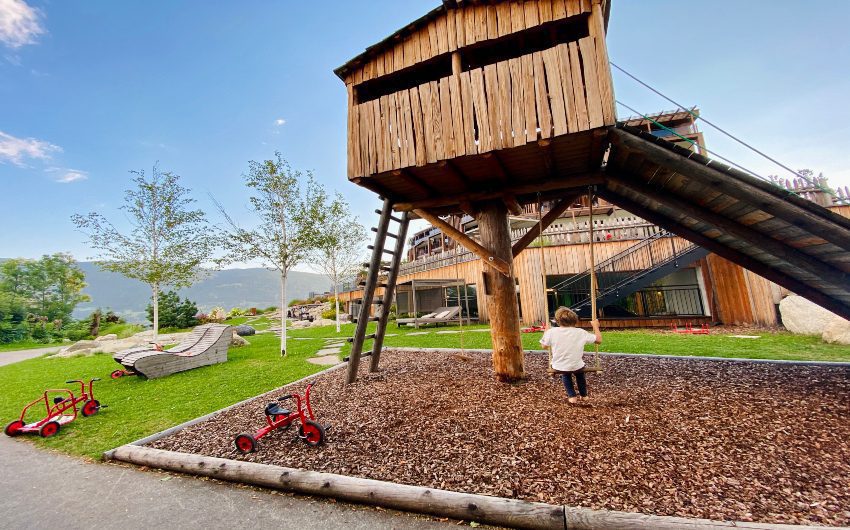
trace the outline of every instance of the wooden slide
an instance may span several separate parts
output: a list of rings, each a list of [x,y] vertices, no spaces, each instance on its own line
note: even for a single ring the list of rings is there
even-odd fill
[[[232,339],[233,327],[223,324],[207,324],[196,327],[186,339],[174,347],[167,350],[157,350],[151,347],[136,347],[116,353],[113,358],[129,371],[149,379],[157,378],[183,371],[227,361],[228,348]]]

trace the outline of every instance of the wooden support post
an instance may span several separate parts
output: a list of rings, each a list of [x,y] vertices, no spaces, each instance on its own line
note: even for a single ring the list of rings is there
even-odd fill
[[[460,244],[483,259],[485,263],[494,268],[505,276],[511,276],[510,263],[502,259],[497,255],[496,251],[492,251],[473,240],[468,236],[455,228],[438,217],[424,210],[417,209],[413,212],[421,218],[424,219],[442,230],[444,234],[454,239]],[[507,227],[507,213],[505,209],[505,219],[504,221]],[[510,245],[510,237],[508,234],[508,245]],[[505,208],[503,204],[501,208]]]
[[[503,382],[510,382],[524,378],[523,349],[520,334],[519,310],[517,302],[516,286],[513,274],[497,274],[491,268],[483,273],[488,276],[489,292],[485,299],[490,320],[493,349],[493,362],[496,378]],[[513,260],[511,249],[511,242],[506,207],[502,201],[491,201],[481,205],[478,221],[482,243],[493,252],[495,258],[502,260],[510,265]]]

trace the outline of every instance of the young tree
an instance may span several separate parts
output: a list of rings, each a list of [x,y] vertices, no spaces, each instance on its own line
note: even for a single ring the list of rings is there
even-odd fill
[[[332,201],[323,192],[318,198],[318,217],[315,222],[317,233],[316,248],[311,251],[311,266],[328,277],[333,285],[335,309],[336,332],[340,333],[339,286],[341,282],[355,275],[360,268],[363,255],[363,243],[366,238],[366,230],[351,213],[349,205],[341,194],[336,193]]]
[[[244,176],[246,185],[254,192],[250,198],[250,208],[257,218],[258,225],[250,230],[241,227],[229,216],[221,205],[217,205],[228,226],[227,236],[228,261],[259,261],[265,266],[280,273],[281,341],[281,355],[286,356],[287,327],[286,322],[287,292],[287,278],[290,270],[303,262],[315,244],[315,220],[318,215],[318,198],[324,191],[314,180],[311,172],[306,172],[307,182],[302,187],[303,173],[294,169],[276,151],[274,159],[261,162],[250,161],[248,174]]]
[[[120,230],[99,213],[90,213],[86,216],[75,215],[71,218],[74,224],[88,236],[90,245],[99,251],[98,264],[104,270],[119,273],[127,277],[140,280],[150,286],[152,292],[154,341],[157,340],[159,327],[158,318],[159,296],[162,287],[166,285],[177,288],[190,286],[202,271],[202,265],[211,261],[215,240],[210,231],[203,211],[191,208],[195,201],[189,197],[190,190],[179,184],[179,176],[171,172],[162,172],[155,165],[150,178],[146,177],[144,171],[132,172],[134,187],[126,191],[122,209],[128,217],[130,228],[126,231]]]
[[[60,320],[65,322],[69,321],[76,305],[91,298],[81,292],[85,285],[85,275],[71,255],[62,253],[57,253],[52,255],[44,255],[40,260],[26,260],[18,259],[5,261],[0,269],[0,290],[26,298],[30,311],[51,321]]]

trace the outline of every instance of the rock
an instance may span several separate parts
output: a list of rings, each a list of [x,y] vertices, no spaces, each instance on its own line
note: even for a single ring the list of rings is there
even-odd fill
[[[783,325],[794,334],[815,335],[822,335],[828,324],[834,319],[840,317],[798,295],[789,295],[780,302],[779,306]]]
[[[834,317],[828,324],[824,330],[822,336],[822,340],[827,343],[834,344],[850,345],[850,321],[844,319],[839,317]]]
[[[98,342],[109,341],[118,340],[118,338],[117,334],[108,334],[106,335],[100,336],[94,339],[94,340]]]
[[[256,335],[256,329],[250,326],[246,325],[240,325],[235,327],[235,331],[236,335],[241,336],[239,337],[246,336]]]
[[[92,340],[81,340],[74,344],[63,349],[60,353],[71,353],[86,349],[89,349],[100,346],[96,341]]]
[[[233,347],[242,347],[250,345],[250,342],[235,333],[234,332],[230,345]]]
[[[313,322],[309,324],[309,327],[320,327],[336,325],[334,320],[326,319],[318,319],[313,321]]]

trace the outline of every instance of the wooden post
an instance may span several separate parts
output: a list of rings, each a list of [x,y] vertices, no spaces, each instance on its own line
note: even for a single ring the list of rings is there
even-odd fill
[[[512,273],[507,275],[501,273],[489,265],[483,273],[488,276],[489,291],[486,297],[486,303],[490,320],[493,349],[493,362],[496,378],[503,382],[510,382],[524,378],[523,351],[520,334],[520,325],[515,280]],[[491,201],[480,205],[479,226],[482,245],[492,251],[495,258],[503,259],[511,267],[513,262],[510,233],[507,217],[507,209],[503,201]]]

